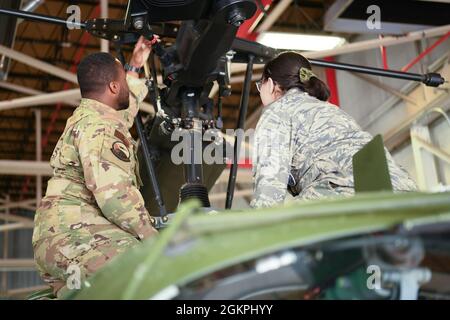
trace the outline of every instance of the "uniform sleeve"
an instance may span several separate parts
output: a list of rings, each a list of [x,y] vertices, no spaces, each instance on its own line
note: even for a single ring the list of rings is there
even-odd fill
[[[126,110],[119,111],[127,123],[127,124],[130,129],[133,125],[134,120],[139,110],[140,106],[147,95],[148,89],[146,85],[144,79],[140,79],[127,75],[127,83],[130,91],[129,102],[129,106]]]
[[[292,157],[291,144],[292,127],[290,118],[286,115],[278,115],[273,113],[263,121],[262,125],[257,128],[255,135],[255,147],[253,156],[254,190],[255,199],[251,203],[251,207],[269,207],[284,202],[286,195],[290,169],[290,165]]]
[[[111,134],[111,128],[104,125],[93,125],[82,131],[78,143],[80,158],[83,169],[86,186],[93,194],[100,209],[105,217],[110,221],[118,226],[122,229],[132,234],[137,238],[142,239],[149,237],[157,233],[151,224],[149,215],[144,205],[144,201],[139,191],[133,184],[132,180],[131,155],[128,148],[122,141]]]

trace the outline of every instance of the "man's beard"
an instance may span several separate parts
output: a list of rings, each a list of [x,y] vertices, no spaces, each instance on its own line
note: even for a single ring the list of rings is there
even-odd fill
[[[118,102],[118,110],[124,110],[128,108],[129,106],[129,94],[128,90],[126,90],[122,89],[120,92]]]

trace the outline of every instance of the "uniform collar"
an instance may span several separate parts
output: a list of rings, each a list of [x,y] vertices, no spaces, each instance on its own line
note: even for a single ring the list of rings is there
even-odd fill
[[[114,109],[113,108],[94,99],[82,98],[79,107],[82,109],[86,109],[91,110],[95,112],[101,116],[99,117],[115,120],[121,123],[126,126],[126,121],[124,118],[123,113]]]
[[[270,104],[265,107],[264,110],[268,110],[270,109],[277,108],[281,107],[295,95],[307,95],[307,93],[303,91],[298,88],[294,87],[294,88],[289,89],[285,94],[278,99],[274,101]]]

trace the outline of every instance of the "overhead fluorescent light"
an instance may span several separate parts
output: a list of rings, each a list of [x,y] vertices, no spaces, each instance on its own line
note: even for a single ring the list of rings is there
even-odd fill
[[[263,32],[257,37],[257,42],[270,47],[278,49],[285,49],[305,51],[320,51],[333,49],[342,45],[345,43],[345,39],[340,37],[332,36],[313,35],[289,33],[275,32]]]

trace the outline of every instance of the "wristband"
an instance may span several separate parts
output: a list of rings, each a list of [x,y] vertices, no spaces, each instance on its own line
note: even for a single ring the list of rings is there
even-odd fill
[[[138,74],[142,72],[142,68],[138,68],[127,63],[126,63],[124,67],[125,70],[128,71],[134,72],[138,73]]]

